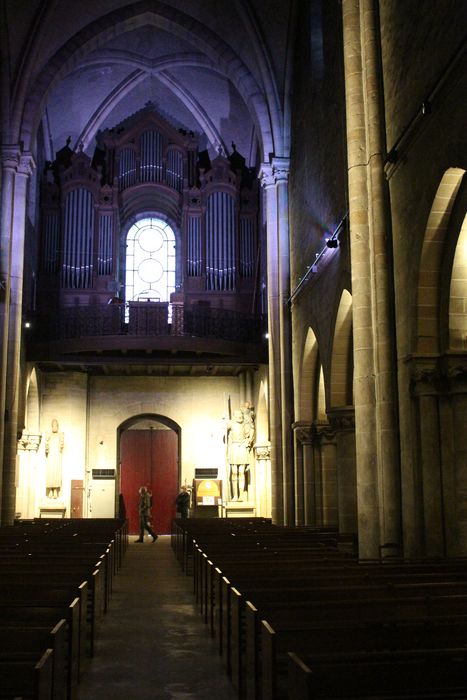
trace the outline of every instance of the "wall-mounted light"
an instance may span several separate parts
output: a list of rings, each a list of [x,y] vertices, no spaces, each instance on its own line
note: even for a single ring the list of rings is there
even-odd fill
[[[31,323],[28,321],[27,320],[24,324],[24,326],[27,330],[28,329],[31,327]]]
[[[264,335],[264,337],[267,341],[269,338],[269,334],[267,331]]]

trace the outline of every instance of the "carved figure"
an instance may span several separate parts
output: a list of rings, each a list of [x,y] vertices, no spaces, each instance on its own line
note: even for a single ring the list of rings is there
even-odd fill
[[[51,432],[46,434],[45,443],[45,454],[47,459],[46,470],[46,493],[48,498],[55,499],[59,497],[62,484],[62,454],[64,446],[64,436],[63,432],[59,432],[59,425],[57,419],[53,419],[51,423]]]
[[[248,496],[248,480],[250,467],[252,459],[252,449],[254,441],[254,413],[249,403],[244,404],[242,408],[234,411],[231,420],[227,421],[228,456],[229,472],[229,483],[231,500],[236,501],[242,501],[245,494]]]

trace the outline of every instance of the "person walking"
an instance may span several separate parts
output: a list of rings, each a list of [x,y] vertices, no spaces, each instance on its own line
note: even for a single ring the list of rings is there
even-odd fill
[[[144,541],[144,531],[146,530],[152,537],[153,542],[157,541],[158,535],[152,530],[150,522],[152,498],[146,486],[140,486],[139,491],[140,496],[139,498],[138,509],[140,525],[140,531],[139,538],[134,542],[141,543]]]
[[[188,518],[188,510],[190,502],[190,495],[186,485],[183,485],[180,492],[176,498],[176,509],[179,514],[181,518]]]

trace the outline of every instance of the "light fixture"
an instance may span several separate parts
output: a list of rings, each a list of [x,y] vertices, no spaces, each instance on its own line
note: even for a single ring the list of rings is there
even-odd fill
[[[31,327],[31,323],[28,321],[27,320],[24,324],[24,326],[27,330],[28,329]]]

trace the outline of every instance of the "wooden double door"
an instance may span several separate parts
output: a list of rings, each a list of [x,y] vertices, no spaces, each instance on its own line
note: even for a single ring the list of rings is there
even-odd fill
[[[173,429],[127,429],[120,435],[120,451],[121,469],[120,476],[121,492],[125,502],[130,534],[137,534],[139,530],[138,503],[140,486],[147,486],[152,493],[152,526],[157,534],[169,534],[171,530],[171,521],[176,512],[175,501],[178,491],[178,435]]]

